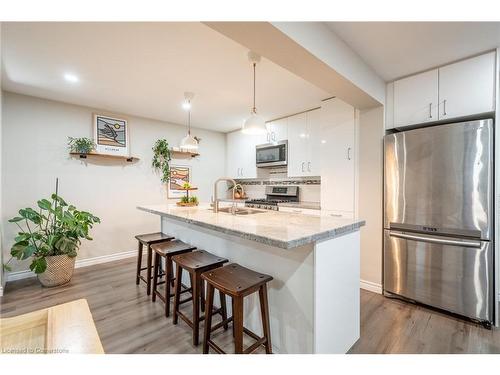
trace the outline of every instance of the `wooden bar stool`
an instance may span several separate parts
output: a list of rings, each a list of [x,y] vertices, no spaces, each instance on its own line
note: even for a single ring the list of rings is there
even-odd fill
[[[221,268],[209,271],[202,274],[202,279],[207,282],[207,290],[205,327],[203,345],[203,353],[208,354],[210,347],[220,354],[226,354],[223,350],[210,339],[211,332],[219,327],[211,327],[214,288],[233,298],[233,333],[235,344],[235,354],[248,354],[253,352],[261,345],[265,346],[266,353],[271,354],[272,352],[270,329],[269,310],[267,292],[267,283],[273,279],[271,276],[259,273],[234,263]],[[243,326],[243,303],[245,297],[258,291],[259,292],[260,306],[264,337],[260,337]],[[243,351],[243,333],[245,333],[257,341]]]
[[[203,272],[222,267],[223,264],[228,262],[226,258],[219,257],[203,250],[199,250],[175,256],[171,259],[176,263],[176,269],[175,292],[173,314],[173,324],[177,324],[180,316],[193,330],[193,345],[198,345],[199,341],[199,327],[200,321],[204,320],[205,316],[200,316],[200,300],[203,294],[204,288],[201,276]],[[192,293],[193,318],[192,322],[186,315],[179,311],[180,303],[182,272],[185,269],[190,275],[191,279]],[[225,329],[227,329],[227,314],[225,297],[221,291],[220,296],[221,307],[212,313],[217,313],[221,314]]]
[[[152,250],[154,253],[154,264],[152,292],[152,301],[155,302],[157,295],[165,304],[165,314],[167,318],[170,314],[170,302],[172,295],[171,290],[173,286],[174,279],[172,257],[178,255],[193,251],[197,248],[180,240],[171,240],[171,241],[155,244],[151,246]],[[165,293],[163,296],[158,289],[158,285],[165,283]],[[192,291],[190,290],[192,289],[182,284],[183,289],[180,294]],[[161,273],[161,259],[165,258],[165,271]],[[187,302],[192,298],[190,298],[180,301],[180,304]],[[165,276],[165,280],[160,282],[157,280],[163,276]]]
[[[147,295],[151,294],[152,265],[152,254],[151,245],[172,240],[174,237],[165,234],[160,232],[137,235],[135,237],[138,241],[138,256],[137,261],[136,282],[137,286],[141,280],[145,282],[147,287]],[[143,248],[145,244],[147,251],[147,266],[142,268],[142,262]],[[141,271],[143,271],[146,270],[147,274],[146,278],[141,275]]]

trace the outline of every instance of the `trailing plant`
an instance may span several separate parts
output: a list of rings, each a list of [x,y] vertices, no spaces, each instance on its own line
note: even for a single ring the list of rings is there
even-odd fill
[[[153,151],[152,168],[160,172],[162,176],[161,181],[166,184],[170,179],[170,165],[171,155],[169,146],[168,142],[164,139],[158,139],[155,143],[152,149]]]
[[[100,219],[89,212],[77,210],[75,206],[67,204],[64,199],[57,195],[57,187],[56,193],[51,195],[51,199],[42,199],[37,202],[38,210],[31,208],[19,209],[19,215],[9,220],[10,223],[15,223],[21,230],[15,238],[15,243],[11,249],[11,257],[4,267],[7,271],[11,270],[9,263],[14,258],[21,260],[33,258],[30,269],[38,274],[42,273],[46,270],[47,264],[46,257],[65,254],[75,258],[82,239],[93,240],[89,235],[89,231],[95,223],[100,223]]]
[[[95,143],[90,139],[85,137],[78,138],[68,137],[68,147],[72,153],[73,152],[84,154],[87,154],[92,152],[96,147]]]

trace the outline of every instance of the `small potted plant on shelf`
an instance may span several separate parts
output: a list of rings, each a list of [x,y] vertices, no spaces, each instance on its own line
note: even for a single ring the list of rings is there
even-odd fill
[[[96,147],[95,143],[90,139],[85,137],[76,138],[72,137],[68,137],[68,147],[70,151],[74,153],[78,153],[82,155],[86,155],[92,152]]]
[[[89,212],[77,210],[75,206],[67,204],[57,193],[57,181],[56,184],[56,193],[52,194],[50,199],[42,199],[37,202],[38,209],[26,208],[19,210],[19,215],[9,220],[10,223],[15,223],[20,230],[15,238],[15,242],[11,249],[11,257],[3,268],[8,271],[12,270],[9,264],[13,258],[20,260],[31,258],[30,270],[36,273],[41,284],[47,287],[57,286],[69,282],[73,274],[76,256],[82,239],[92,240],[88,233],[95,223],[100,223],[100,219]]]

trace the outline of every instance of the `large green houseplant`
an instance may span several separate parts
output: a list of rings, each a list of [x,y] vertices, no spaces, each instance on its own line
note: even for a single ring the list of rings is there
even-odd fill
[[[169,182],[170,178],[170,168],[171,154],[169,145],[166,139],[158,139],[155,143],[152,149],[153,151],[152,168],[160,172],[161,174],[161,182],[165,183]]]
[[[67,204],[57,193],[57,189],[50,199],[42,199],[37,202],[38,209],[26,208],[19,210],[19,215],[9,220],[9,222],[16,224],[20,230],[15,238],[15,242],[11,249],[11,259],[3,266],[7,270],[11,270],[9,264],[13,258],[20,260],[32,258],[30,269],[37,274],[40,281],[44,286],[54,286],[64,284],[70,280],[74,269],[74,261],[82,239],[92,240],[88,233],[94,224],[100,222],[99,218],[88,212],[77,210],[75,206]]]

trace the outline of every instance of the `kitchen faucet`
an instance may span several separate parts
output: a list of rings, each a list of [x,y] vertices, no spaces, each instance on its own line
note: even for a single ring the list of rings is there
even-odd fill
[[[235,194],[236,183],[234,179],[227,177],[220,177],[222,178],[217,179],[214,184],[214,190],[213,195],[214,201],[213,208],[213,212],[216,213],[219,211],[219,201],[217,193],[217,184],[222,181],[231,182],[233,185],[232,190],[233,208],[232,213],[235,214],[234,204]]]

